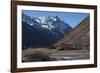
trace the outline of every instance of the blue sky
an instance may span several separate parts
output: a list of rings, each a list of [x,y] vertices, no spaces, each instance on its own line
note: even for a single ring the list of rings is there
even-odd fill
[[[28,15],[29,16],[34,17],[45,16],[43,15],[55,16],[56,15],[57,16],[62,20],[67,23],[72,27],[78,26],[76,25],[79,24],[83,19],[89,15],[89,13],[82,13],[68,12],[54,12],[48,11],[50,12],[46,11],[40,11],[26,10],[22,10],[22,13],[24,13]]]

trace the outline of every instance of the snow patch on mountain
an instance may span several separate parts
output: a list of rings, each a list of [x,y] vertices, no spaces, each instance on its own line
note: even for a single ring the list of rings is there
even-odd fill
[[[27,16],[27,15],[23,13],[22,16],[22,21],[23,21],[27,22],[30,26],[35,27],[38,29],[45,29],[49,30],[53,32],[56,32],[54,30],[58,31],[63,34],[70,30],[71,28],[72,27],[63,21],[57,16],[51,16],[47,15],[36,17],[32,17],[34,18]]]

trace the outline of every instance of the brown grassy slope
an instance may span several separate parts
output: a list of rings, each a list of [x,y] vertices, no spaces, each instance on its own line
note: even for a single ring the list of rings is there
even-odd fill
[[[59,40],[58,42],[54,44],[55,47],[59,47],[68,45],[69,44],[72,46],[77,46],[75,45],[79,46],[84,47],[84,46],[88,48],[89,48],[89,26],[90,24],[89,17],[88,15],[85,19],[72,30],[67,34],[65,35],[63,39]]]

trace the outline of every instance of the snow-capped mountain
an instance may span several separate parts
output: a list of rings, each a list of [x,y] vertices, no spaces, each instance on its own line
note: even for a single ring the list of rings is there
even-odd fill
[[[54,43],[63,37],[65,33],[67,33],[73,28],[69,27],[71,26],[69,25],[63,21],[57,16],[48,16],[48,15],[37,17],[32,17],[25,15],[27,14],[22,13],[22,41],[23,47],[29,46],[28,47],[32,46],[30,47],[41,46],[39,47],[43,46],[44,47],[45,45],[48,46]]]

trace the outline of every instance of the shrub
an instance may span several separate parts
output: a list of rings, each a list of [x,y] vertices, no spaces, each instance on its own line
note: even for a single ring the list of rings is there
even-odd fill
[[[56,49],[56,46],[50,46],[49,49]]]

